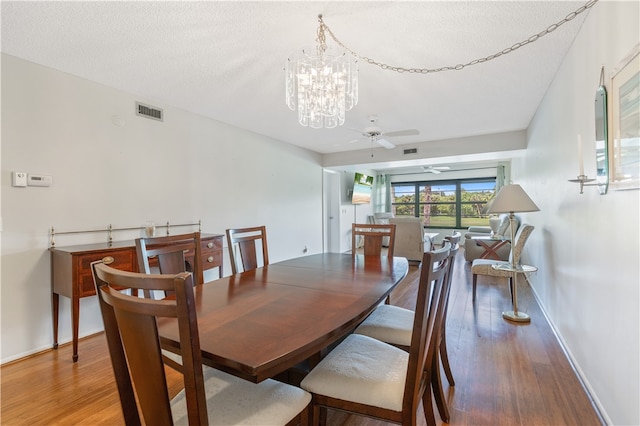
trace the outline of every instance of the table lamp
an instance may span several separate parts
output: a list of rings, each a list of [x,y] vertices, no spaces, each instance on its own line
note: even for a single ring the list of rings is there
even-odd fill
[[[538,207],[518,184],[510,184],[501,188],[488,210],[488,213],[509,213],[510,228],[511,236],[511,245],[512,251],[515,243],[515,234],[514,227],[515,217],[514,213],[519,212],[528,212],[539,211]],[[513,274],[513,311],[506,311],[502,313],[503,318],[513,321],[520,322],[526,322],[530,321],[530,317],[525,313],[519,312],[517,306],[517,278],[518,274],[515,262],[515,256],[510,256],[511,260],[511,270]]]
[[[500,226],[501,221],[498,215],[492,213],[489,216],[489,223],[491,230],[491,236],[492,238],[496,237]],[[492,197],[484,206],[481,211],[482,214],[488,214],[488,213],[496,197]]]

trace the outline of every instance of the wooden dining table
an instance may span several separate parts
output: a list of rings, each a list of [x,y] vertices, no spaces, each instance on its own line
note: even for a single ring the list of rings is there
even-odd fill
[[[349,254],[323,253],[286,260],[196,286],[195,295],[199,334],[203,363],[254,382],[259,382],[284,372],[303,361],[318,355],[329,346],[349,333],[381,303],[408,273],[408,261],[401,257],[390,258],[358,255],[354,258]],[[166,319],[158,322],[162,344],[165,349],[179,353],[179,340],[176,320]]]

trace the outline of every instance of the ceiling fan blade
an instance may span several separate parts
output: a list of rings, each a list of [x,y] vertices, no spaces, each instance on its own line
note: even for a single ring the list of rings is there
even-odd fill
[[[436,166],[430,166],[426,167],[423,167],[425,173],[441,174],[441,170],[447,170],[450,168],[447,166],[438,167]]]
[[[395,148],[395,145],[388,141],[384,139],[376,139],[377,143],[387,149],[391,149]]]
[[[360,133],[362,133],[362,129],[360,129],[349,127],[344,127],[348,130],[354,131]]]
[[[404,136],[419,135],[419,131],[415,129],[409,129],[405,130],[389,132],[385,132],[381,134],[392,137],[397,136]]]

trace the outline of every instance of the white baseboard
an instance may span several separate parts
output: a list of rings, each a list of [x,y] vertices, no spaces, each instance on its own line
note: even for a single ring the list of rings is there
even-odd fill
[[[23,358],[29,357],[49,350],[53,350],[53,344],[52,343],[41,346],[28,351],[12,355],[12,356],[0,360],[0,366],[11,362],[18,361]],[[100,333],[104,331],[104,329],[99,329],[93,330],[79,336],[79,347],[78,351],[81,352],[81,339]],[[58,344],[59,347],[66,344],[70,344],[72,342],[72,338],[70,336],[68,339],[59,341]]]

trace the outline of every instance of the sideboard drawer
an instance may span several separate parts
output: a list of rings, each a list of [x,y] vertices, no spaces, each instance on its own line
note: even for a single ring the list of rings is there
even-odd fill
[[[206,270],[217,267],[221,268],[223,257],[223,235],[216,235],[212,236],[208,236],[201,239],[201,249],[203,269]],[[222,276],[222,271],[220,268],[220,276]]]
[[[205,253],[207,251],[221,251],[223,246],[223,239],[221,235],[219,236],[211,237],[204,239],[203,238],[201,242],[202,248],[202,253]]]
[[[129,249],[124,249],[120,251],[112,251],[101,253],[96,253],[86,254],[82,256],[78,256],[77,260],[80,264],[78,270],[79,297],[84,297],[91,296],[96,294],[91,267],[92,262],[101,260],[106,257],[110,257],[114,259],[113,263],[109,265],[114,268],[132,272],[137,272],[137,262],[134,257],[134,252]]]
[[[203,265],[203,269],[205,270],[220,266],[222,263],[222,251],[218,251],[210,253],[206,254],[203,254],[202,258]]]

